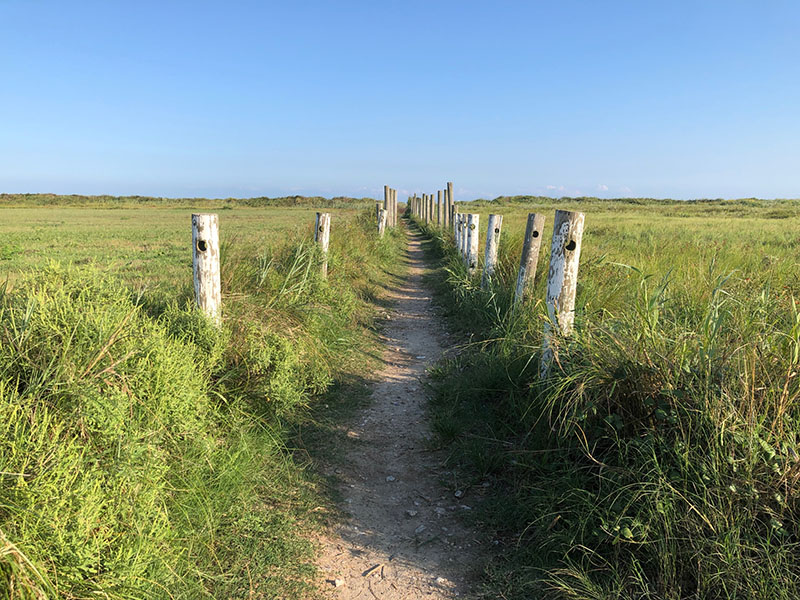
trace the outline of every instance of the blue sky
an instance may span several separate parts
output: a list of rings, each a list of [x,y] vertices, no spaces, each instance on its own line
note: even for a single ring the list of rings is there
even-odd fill
[[[454,180],[457,200],[512,194],[693,197],[800,197],[800,2],[674,1],[442,2],[430,1],[299,2],[110,1],[0,0],[0,191],[219,197],[293,194],[380,195],[384,182],[398,188],[401,199],[412,192],[431,192]]]

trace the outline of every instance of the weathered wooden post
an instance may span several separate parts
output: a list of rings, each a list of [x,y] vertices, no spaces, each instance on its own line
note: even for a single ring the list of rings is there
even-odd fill
[[[534,282],[537,266],[545,220],[545,216],[541,214],[531,213],[528,216],[514,298],[514,304],[517,305],[528,297]]]
[[[467,226],[468,230],[467,235],[468,239],[467,244],[467,268],[470,276],[474,275],[478,265],[479,239],[479,214],[468,214]]]
[[[451,221],[452,209],[452,202],[447,189],[444,189],[444,200],[445,198],[444,207],[444,220],[443,227],[448,228]]]
[[[462,261],[466,261],[467,233],[467,213],[461,213],[459,223],[459,242],[460,250]]]
[[[429,209],[430,221],[432,225],[435,221],[435,199],[433,194],[429,194]]]
[[[397,227],[398,221],[398,213],[397,192],[396,188],[391,190],[392,195],[393,215],[393,225]]]
[[[195,297],[196,302],[201,311],[218,325],[221,323],[221,289],[218,214],[192,214],[193,273]]]
[[[391,225],[391,203],[389,191],[389,186],[384,184],[384,195],[383,208],[387,210],[387,224]]]
[[[380,202],[376,202],[376,221],[379,222],[380,220],[380,212],[382,208],[381,204]]]
[[[570,334],[573,328],[579,261],[584,224],[584,213],[557,210],[555,214],[549,271],[548,275],[546,301],[548,313],[548,319],[545,324],[543,338],[543,347],[540,372],[542,378],[547,377],[554,356],[557,351],[557,337]]]
[[[385,231],[387,219],[387,213],[386,209],[380,209],[378,217],[378,231],[379,237],[383,237]]]
[[[316,213],[315,232],[315,242],[320,246],[322,254],[322,265],[321,270],[323,278],[327,278],[328,266],[328,252],[330,237],[330,213],[321,213]]]
[[[437,227],[441,227],[443,223],[442,208],[443,208],[442,203],[442,191],[438,189],[437,194]]]
[[[496,268],[499,242],[501,231],[503,216],[498,214],[489,214],[485,246],[485,254],[484,267],[481,285],[482,289],[488,289]]]

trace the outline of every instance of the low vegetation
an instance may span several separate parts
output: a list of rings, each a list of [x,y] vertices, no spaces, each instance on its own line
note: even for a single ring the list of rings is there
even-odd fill
[[[225,244],[223,255],[224,327],[217,329],[192,307],[190,258],[178,283],[140,290],[95,266],[53,264],[13,277],[0,296],[0,597],[19,599],[54,598],[306,598],[312,566],[312,548],[305,535],[318,521],[319,491],[287,444],[295,427],[307,420],[313,400],[351,372],[365,368],[363,354],[373,342],[369,333],[377,290],[396,266],[402,235],[396,231],[376,239],[371,211],[334,223],[328,280],[319,277],[319,255],[308,234],[265,244]]]
[[[719,202],[674,204],[559,201],[548,199],[527,205],[501,201],[476,205],[468,210],[505,213],[499,270],[490,291],[483,291],[466,274],[448,235],[429,229],[442,266],[435,278],[439,298],[466,339],[462,353],[439,366],[432,412],[442,446],[450,450],[450,462],[488,494],[475,518],[496,533],[500,553],[487,570],[486,597],[584,599],[787,599],[800,597],[800,450],[797,443],[800,426],[800,316],[796,302],[800,292],[798,203]],[[575,334],[559,343],[558,361],[547,381],[538,378],[549,240],[545,235],[533,300],[519,311],[511,310],[511,294],[518,264],[524,213],[545,210],[551,227],[554,206],[587,211],[580,271]]]

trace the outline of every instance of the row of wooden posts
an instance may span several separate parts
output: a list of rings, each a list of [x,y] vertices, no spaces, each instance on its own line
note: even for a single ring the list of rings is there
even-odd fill
[[[578,269],[585,216],[579,212],[556,210],[554,222],[545,301],[549,318],[545,325],[543,351],[540,375],[545,378],[553,359],[554,349],[554,334],[565,335],[573,332]],[[479,257],[480,215],[475,213],[462,213],[452,199],[452,183],[449,182],[443,196],[441,191],[437,193],[437,200],[435,204],[432,195],[415,196],[409,199],[409,209],[411,216],[427,225],[444,229],[452,228],[454,244],[460,253],[470,276],[474,276],[478,269]],[[527,222],[514,293],[514,307],[530,297],[536,272],[545,223],[545,215],[537,213],[529,213]],[[503,218],[501,214],[489,214],[485,242],[483,271],[481,279],[481,287],[488,290],[496,270]]]
[[[202,312],[216,323],[220,325],[222,304],[221,297],[219,224],[218,214],[192,214],[193,275],[195,300]],[[328,269],[328,253],[330,237],[331,214],[316,212],[314,238],[321,251],[322,257],[321,272],[323,277],[327,277]]]

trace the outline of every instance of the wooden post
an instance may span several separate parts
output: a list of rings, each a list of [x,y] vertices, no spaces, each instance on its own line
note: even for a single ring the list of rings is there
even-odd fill
[[[468,230],[467,235],[467,268],[470,276],[474,275],[475,271],[477,270],[478,264],[479,238],[479,214],[468,214],[467,225]]]
[[[382,209],[381,204],[380,202],[376,202],[376,221],[379,222],[380,220],[380,210]]]
[[[496,268],[499,242],[501,231],[503,216],[498,214],[489,214],[486,238],[484,267],[481,286],[484,289],[488,289]]]
[[[460,233],[460,250],[463,263],[466,262],[467,244],[467,237],[468,239],[467,230],[467,213],[462,213],[460,216],[460,221],[459,225]]]
[[[584,223],[584,213],[557,210],[555,214],[549,271],[548,276],[546,302],[548,313],[548,320],[545,324],[543,338],[543,347],[540,372],[542,378],[547,376],[554,356],[557,351],[556,337],[571,334],[573,327],[579,262]]]
[[[437,227],[441,227],[443,223],[442,208],[443,208],[442,203],[442,192],[440,189],[437,193]]]
[[[449,227],[452,211],[452,205],[447,188],[444,191],[444,219],[443,226],[445,229]]]
[[[221,323],[221,289],[218,214],[192,214],[193,273],[195,297],[196,302],[201,311],[218,325]]]
[[[380,209],[378,219],[378,231],[379,237],[383,237],[385,231],[387,219],[387,211],[384,209]]]
[[[328,266],[328,252],[330,237],[330,213],[321,213],[316,213],[315,232],[315,242],[320,245],[322,253],[323,259],[321,271],[323,278],[327,278]]]
[[[397,190],[392,188],[391,192],[392,196],[393,214],[393,225],[396,227],[398,223],[398,213],[397,194]]]
[[[514,302],[516,306],[528,297],[533,284],[537,266],[545,220],[545,216],[541,214],[531,213],[528,216],[515,292]]]
[[[391,216],[391,204],[389,192],[389,186],[384,184],[384,195],[383,208],[387,210],[387,223],[391,226],[390,214]]]

